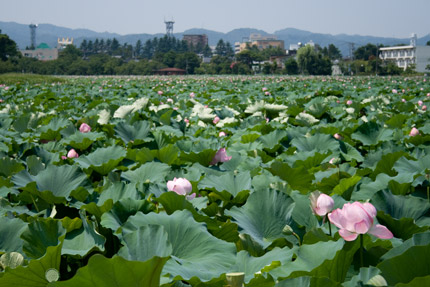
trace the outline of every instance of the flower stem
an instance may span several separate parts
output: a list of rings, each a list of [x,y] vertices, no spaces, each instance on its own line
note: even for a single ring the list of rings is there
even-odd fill
[[[363,249],[364,249],[363,246],[363,234],[360,234],[360,267],[364,267],[363,252],[364,252]]]
[[[427,186],[427,194],[428,202],[430,202],[430,186]]]
[[[329,236],[332,236],[332,232],[331,225],[329,218],[328,219],[328,214],[326,214],[326,221],[328,222],[329,232]]]

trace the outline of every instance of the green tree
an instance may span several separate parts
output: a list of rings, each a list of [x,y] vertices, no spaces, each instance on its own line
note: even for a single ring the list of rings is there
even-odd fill
[[[430,46],[430,40],[428,41],[427,41],[426,45],[429,46]]]
[[[359,47],[355,52],[354,50],[354,59],[359,60],[369,60],[370,57],[373,56],[377,57],[378,55],[378,46],[374,45],[375,44],[368,43],[367,45]]]
[[[286,73],[290,75],[294,75],[298,74],[299,68],[297,62],[293,57],[290,57],[286,60],[285,65],[285,69]]]
[[[215,50],[215,54],[219,56],[226,56],[226,45],[223,39],[220,39],[217,44]]]
[[[329,44],[329,46],[328,47],[324,47],[321,52],[323,56],[325,56],[332,60],[341,59],[342,57],[341,51],[333,44]]]
[[[308,45],[307,46],[300,48],[297,53],[297,60],[299,68],[302,74],[319,75],[327,75],[331,74],[331,61],[327,57],[323,57],[321,53],[316,52],[312,46]]]
[[[195,53],[191,52],[187,52],[183,53],[177,54],[175,67],[179,68],[184,69],[186,70],[188,74],[194,74],[196,69],[200,66],[200,58]]]
[[[20,52],[18,51],[16,43],[5,34],[1,34],[1,29],[0,31],[0,59],[1,61],[5,61],[10,58],[14,57],[18,57],[20,56]]]

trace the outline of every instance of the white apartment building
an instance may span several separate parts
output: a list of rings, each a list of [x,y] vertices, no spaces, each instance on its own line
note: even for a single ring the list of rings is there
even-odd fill
[[[405,46],[384,47],[379,49],[379,55],[380,59],[387,61],[393,61],[397,66],[406,70],[408,66],[412,65],[416,65],[415,71],[420,72],[426,72],[426,66],[430,64],[430,46],[416,46],[416,34],[412,34],[411,45]]]

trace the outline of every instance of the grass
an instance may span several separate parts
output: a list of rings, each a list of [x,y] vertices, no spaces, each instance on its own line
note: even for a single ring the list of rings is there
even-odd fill
[[[43,75],[33,74],[11,73],[7,73],[3,74],[0,74],[0,85],[3,84],[9,85],[14,84],[24,83],[31,84],[37,84],[48,83],[65,82],[66,78],[62,77]]]

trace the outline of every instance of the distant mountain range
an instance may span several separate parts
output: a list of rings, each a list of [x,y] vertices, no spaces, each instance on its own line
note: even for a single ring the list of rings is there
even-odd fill
[[[289,48],[290,44],[305,43],[311,41],[323,47],[333,44],[339,48],[344,56],[348,56],[350,52],[350,43],[353,43],[355,48],[369,43],[390,46],[402,44],[409,44],[410,38],[398,38],[352,35],[340,34],[336,35],[316,33],[292,28],[287,28],[275,32],[274,34],[279,40],[283,40],[287,49]],[[73,29],[57,26],[50,24],[39,24],[36,33],[36,41],[38,45],[43,42],[55,48],[58,38],[74,38],[75,45],[79,46],[84,39],[91,40],[99,39],[116,38],[121,44],[128,43],[134,45],[139,39],[143,43],[147,40],[156,37],[163,37],[164,33],[152,34],[133,34],[123,35],[105,32],[101,33],[86,29]],[[223,33],[204,29],[193,28],[180,33],[174,33],[175,38],[182,39],[184,34],[207,34],[210,46],[215,46],[220,39],[230,42],[233,46],[235,42],[242,42],[242,40],[249,37],[251,33],[257,33],[263,35],[271,35],[263,30],[248,28],[235,29],[227,33]],[[6,34],[17,43],[20,49],[24,49],[30,45],[30,30],[27,24],[21,24],[13,22],[4,22],[0,21],[0,30]],[[417,39],[417,45],[425,45],[430,39],[430,34]]]

